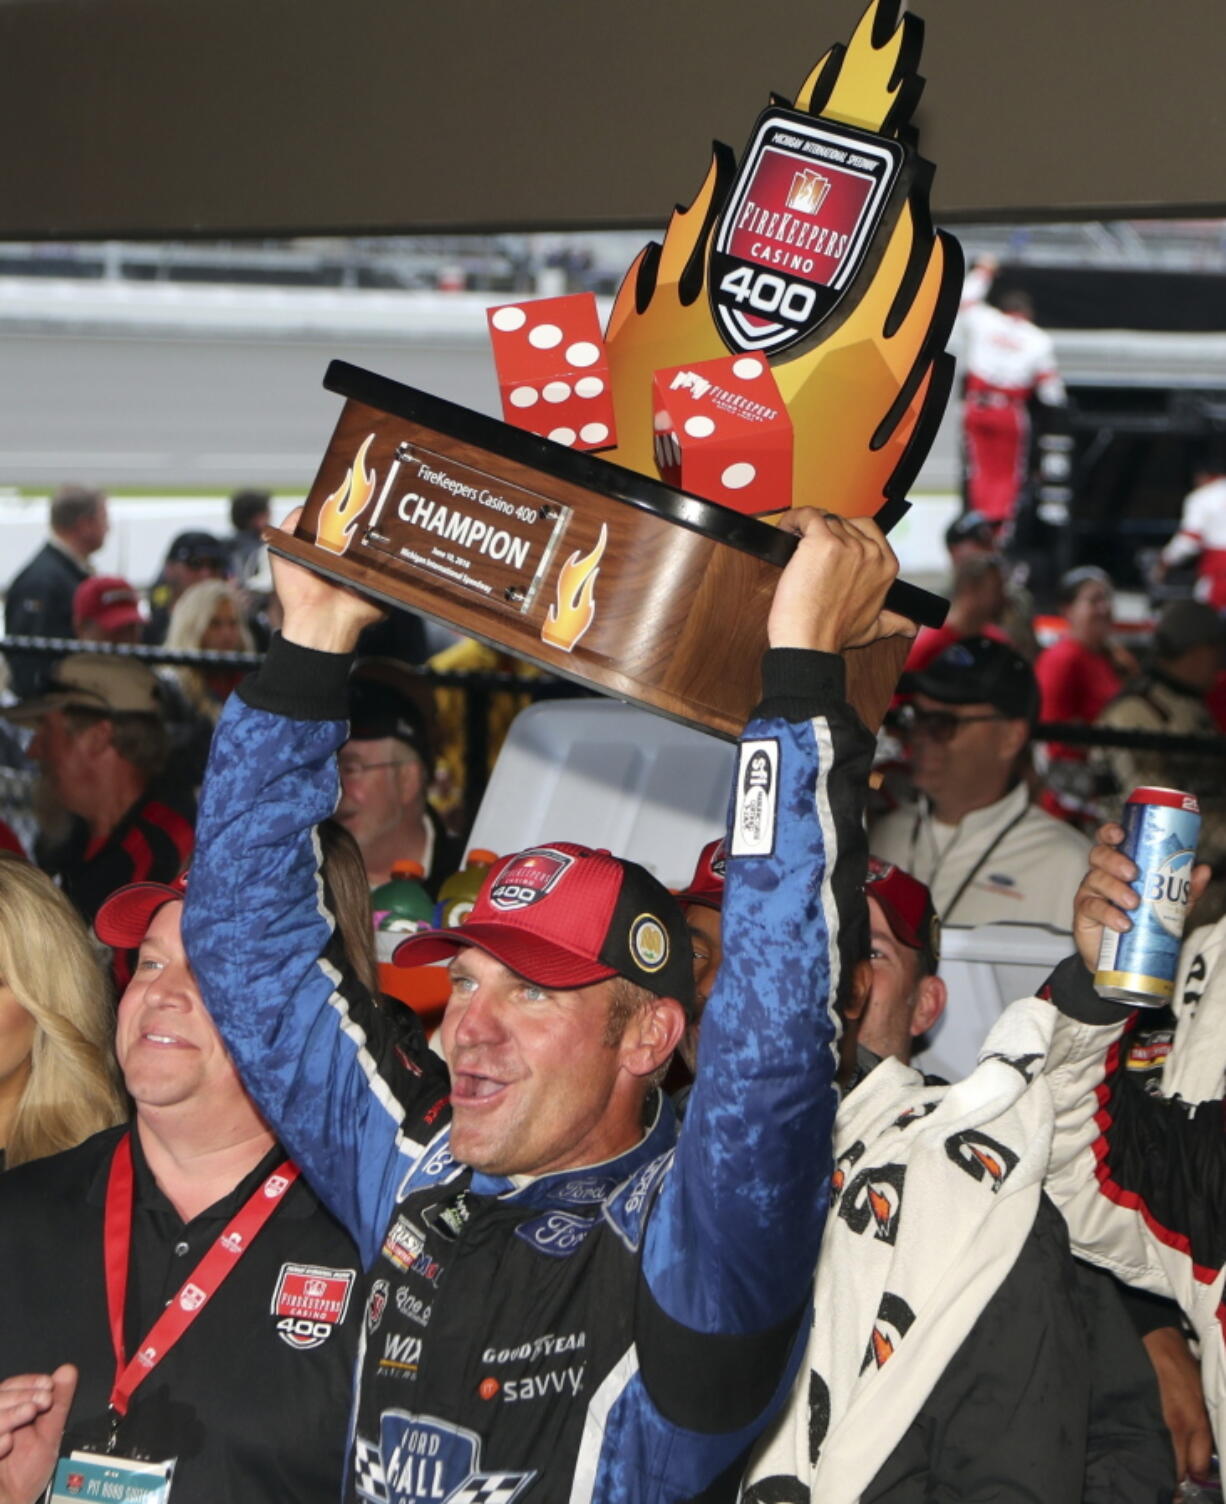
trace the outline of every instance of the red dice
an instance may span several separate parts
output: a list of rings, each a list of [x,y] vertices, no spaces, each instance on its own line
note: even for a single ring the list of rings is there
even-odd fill
[[[791,421],[765,357],[739,354],[655,372],[653,381],[654,443],[656,461],[664,480],[682,490],[752,516],[786,510],[792,503],[793,435]]]
[[[588,293],[504,305],[487,310],[505,422],[569,447],[588,450],[608,448],[617,443],[606,351],[594,295]]]

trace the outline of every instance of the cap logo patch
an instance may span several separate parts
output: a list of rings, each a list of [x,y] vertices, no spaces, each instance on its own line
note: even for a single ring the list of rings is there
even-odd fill
[[[490,906],[502,912],[521,910],[537,902],[552,891],[566,871],[574,864],[574,858],[553,848],[535,848],[521,853],[508,864],[492,887],[489,896]]]
[[[666,931],[658,919],[648,913],[635,918],[630,930],[629,945],[632,957],[642,970],[653,973],[661,969],[668,960],[670,948]]]

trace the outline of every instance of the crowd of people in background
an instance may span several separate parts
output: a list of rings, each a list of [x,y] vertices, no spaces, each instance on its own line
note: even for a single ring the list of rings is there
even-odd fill
[[[529,994],[632,982],[653,1004],[615,1003],[604,1041],[631,1057],[625,1018],[648,1016],[621,1111],[663,1153],[656,1085],[662,1080],[691,1145],[727,1134],[704,1017],[727,1047],[726,995],[750,976],[744,915],[725,934],[725,892],[738,838],[712,835],[673,900],[630,861],[606,880],[630,884],[655,928],[619,933],[616,905],[586,941],[586,903],[553,921],[533,897],[516,940],[498,879],[543,898],[596,854],[558,844],[495,863],[476,903],[474,937],[396,963],[452,957],[452,1006],[432,1049],[412,1009],[382,994],[369,895],[410,869],[431,901],[464,862],[458,691],[430,692],[419,627],[363,620],[351,659],[302,664],[277,631],[286,608],[260,537],[271,516],[266,494],[235,495],[232,538],[181,532],[148,592],[92,568],[108,528],[106,496],[74,485],[51,499],[48,541],[7,585],[6,632],[73,641],[72,653],[9,652],[0,729],[0,1243],[0,1499],[39,1498],[60,1443],[106,1452],[108,1424],[131,1452],[180,1459],[174,1498],[334,1498],[344,1470],[361,1500],[516,1498],[534,1476],[524,1457],[548,1434],[561,1457],[579,1447],[572,1419],[493,1459],[492,1396],[546,1399],[549,1381],[490,1334],[450,1427],[380,1434],[371,1394],[461,1393],[428,1329],[444,1263],[429,1228],[455,1241],[480,1195],[528,1198],[515,1237],[562,1260],[591,1235],[580,1196],[523,1188],[600,1157],[511,1161],[488,1157],[471,1118],[505,1086],[508,1024],[455,1001],[511,981]],[[1081,974],[1002,1014],[967,1080],[950,1085],[915,1070],[911,1059],[955,1004],[941,975],[942,929],[1026,924],[1081,946],[1111,900],[1112,841],[1094,835],[1141,783],[1195,793],[1204,817],[1197,899],[1174,1004],[1125,1035],[1126,1068],[1161,1103],[1199,1030],[1202,1101],[1222,1095],[1226,1034],[1226,833],[1224,625],[1215,591],[1220,476],[1194,492],[1167,559],[1202,558],[1209,588],[1121,631],[1111,578],[1095,565],[1065,575],[1055,618],[1039,616],[1009,558],[1002,474],[1015,462],[1022,383],[982,354],[967,420],[986,479],[948,532],[950,616],[916,638],[875,752],[882,779],[840,838],[864,853],[853,898],[838,867],[840,933],[804,934],[834,948],[804,985],[825,988],[840,1031],[837,1101],[806,1123],[834,1176],[806,1190],[816,1285],[789,1268],[771,1302],[742,1291],[723,1309],[681,1290],[671,1263],[684,1251],[716,1286],[728,1273],[687,1219],[695,1212],[640,1149],[593,1138],[623,1170],[673,1242],[649,1244],[632,1347],[656,1388],[645,1398],[593,1335],[603,1320],[581,1303],[550,1341],[590,1342],[586,1359],[548,1371],[592,1420],[596,1371],[634,1424],[679,1437],[688,1486],[756,1504],[789,1497],[899,1504],[940,1496],[1073,1501],[1166,1499],[1211,1472],[1220,1342],[1182,1282],[1109,1243],[1074,1171],[1094,1142],[1059,1063],[1065,1030],[1121,1024],[1084,1001]],[[296,1043],[236,1019],[197,959],[208,953],[234,990],[249,952],[253,995],[282,986],[297,999],[318,982],[353,1079],[320,1064],[314,1103],[285,1099]],[[1218,1219],[1149,1189],[1133,1198],[1159,1239],[1187,1238],[1201,1283],[1221,1289]],[[116,1331],[130,1357],[198,1273],[210,1309],[149,1377],[116,1371]],[[214,1298],[200,1262],[264,1197],[275,1207],[240,1275]],[[1059,382],[1021,307],[981,319],[983,350],[1003,338],[1052,402]],[[597,1257],[620,1293],[622,1250],[644,1247],[642,1214],[596,1176],[587,1191],[621,1241]],[[448,1090],[447,1053],[465,1160],[478,1179],[440,1200],[456,1162],[429,1155]],[[827,668],[772,700],[784,742],[802,704],[839,718]],[[738,1342],[751,1375],[737,1404],[693,1371],[696,1361],[722,1376]],[[125,1226],[126,1306],[107,1296],[108,1227]],[[341,726],[321,752],[276,741],[273,723]],[[446,1433],[486,1442],[408,1483],[409,1451],[424,1469]],[[294,844],[294,801],[320,802],[317,848]],[[259,652],[298,685],[293,694],[225,659]],[[227,891],[219,849],[239,885],[266,840],[265,891]],[[196,873],[218,937],[193,941],[188,922]],[[238,841],[239,765],[261,794]],[[123,650],[138,645],[220,658],[158,664]],[[661,993],[652,958],[681,946],[685,964]],[[1075,1059],[1104,1092],[1116,1065],[1088,1052]],[[1169,749],[1078,731],[1171,733]],[[438,664],[488,664],[487,650],[459,643]],[[345,1401],[355,1360],[363,1373],[354,1440]],[[617,1473],[601,1441],[573,1465]],[[800,934],[783,902],[753,920]],[[279,910],[277,861],[302,911]],[[595,944],[585,970],[556,959]],[[287,634],[310,613],[291,598]],[[369,1185],[360,1156],[387,1162]],[[1073,1129],[1052,1114],[1061,1086]]]

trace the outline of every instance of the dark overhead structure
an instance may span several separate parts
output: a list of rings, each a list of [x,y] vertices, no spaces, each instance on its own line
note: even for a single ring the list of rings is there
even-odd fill
[[[500,0],[172,0],[0,0],[0,238],[377,233],[656,225],[702,181],[713,136],[740,150],[771,90],[790,97],[829,43],[849,37],[863,0],[535,0],[523,5]],[[1221,0],[921,0],[927,92],[917,114],[924,154],[938,164],[932,209],[943,220],[1220,215],[1226,208],[1226,94],[1221,85]]]

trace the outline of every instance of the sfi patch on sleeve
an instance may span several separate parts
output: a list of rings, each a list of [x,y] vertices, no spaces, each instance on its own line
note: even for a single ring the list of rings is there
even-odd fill
[[[778,802],[779,742],[773,738],[740,743],[730,848],[730,856],[772,856],[775,846]]]

